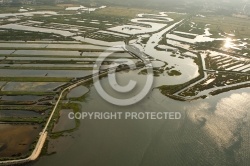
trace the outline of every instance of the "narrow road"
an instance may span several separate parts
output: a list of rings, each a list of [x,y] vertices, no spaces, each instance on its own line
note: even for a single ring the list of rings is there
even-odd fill
[[[0,161],[0,165],[8,165],[21,164],[36,160],[39,156],[41,152],[47,137],[48,132],[47,131],[49,125],[59,104],[64,93],[68,90],[70,90],[80,85],[81,84],[89,81],[96,77],[102,76],[107,74],[108,72],[108,70],[100,74],[98,72],[91,77],[87,79],[85,78],[81,78],[83,79],[79,80],[72,85],[71,85],[67,87],[62,90],[54,107],[46,124],[41,133],[35,148],[30,156],[26,158],[22,159],[14,160]]]
[[[50,124],[55,112],[56,111],[59,104],[63,95],[66,91],[70,90],[84,83],[92,80],[96,77],[98,77],[106,75],[111,71],[117,68],[115,68],[114,66],[114,68],[110,68],[106,70],[101,73],[97,72],[96,73],[85,77],[81,79],[76,81],[72,84],[62,90],[54,106],[49,118],[48,119],[45,126],[40,134],[40,136],[35,148],[30,156],[26,158],[22,159],[14,160],[0,161],[0,165],[8,165],[21,164],[36,160],[39,156],[41,152],[47,137],[48,131],[47,132],[48,128],[49,124]],[[127,69],[129,68],[123,68],[125,69],[120,69],[122,70]],[[133,53],[129,51],[127,51],[130,53]]]

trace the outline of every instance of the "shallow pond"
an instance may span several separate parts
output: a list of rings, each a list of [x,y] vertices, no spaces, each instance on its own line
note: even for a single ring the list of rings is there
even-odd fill
[[[35,91],[52,91],[56,88],[66,83],[60,82],[8,82],[2,89],[2,91],[26,91],[30,92]],[[29,98],[28,96],[27,98]]]
[[[80,52],[78,51],[59,51],[43,50],[18,50],[14,52],[13,55],[30,55],[39,56],[44,55],[59,56],[80,56]]]
[[[4,69],[0,69],[0,76],[3,77],[66,77],[70,78],[79,77],[84,77],[89,75],[93,73],[92,72],[91,70],[26,70]]]
[[[159,30],[164,27],[170,22],[174,20],[172,19],[167,17],[167,15],[163,15],[161,12],[159,15],[153,15],[156,17],[152,18],[145,18],[150,14],[140,14],[139,13],[138,18],[133,19],[130,21],[136,25],[123,25],[110,28],[109,29],[109,30],[123,33],[133,35],[137,34],[153,32]],[[166,20],[162,21],[161,19],[163,18]],[[145,27],[146,24],[149,27]],[[157,18],[162,18],[160,19],[159,19]],[[145,25],[143,26],[140,25]]]
[[[7,83],[5,82],[0,82],[0,88]]]
[[[79,63],[75,64],[10,64],[12,65],[6,64],[0,64],[0,67],[7,67],[5,66],[12,67],[30,67],[32,71],[32,68],[41,67],[58,68],[56,67],[63,68],[65,67],[65,68],[69,67],[70,69],[70,67],[75,68],[73,67],[78,68],[91,68],[95,65],[93,64],[88,64],[84,63],[80,64],[82,63]]]
[[[38,125],[18,124],[19,125],[15,124],[11,125],[12,124],[0,124],[0,131],[1,135],[0,139],[0,143],[5,145],[5,147],[4,149],[0,151],[0,156],[3,157],[10,157],[13,155],[19,154],[19,153],[24,155],[24,154],[28,153],[31,145],[36,139],[39,134],[40,130],[41,132],[41,127]]]
[[[16,50],[0,50],[0,55],[8,55],[14,52]],[[1,44],[0,43],[0,45],[1,45]]]
[[[201,100],[190,102],[179,102],[162,95],[158,90],[151,91],[149,95],[142,101],[134,105],[126,107],[119,107],[108,103],[99,96],[95,88],[92,87],[86,102],[81,103],[83,112],[159,112],[163,111],[170,112],[180,112],[183,118],[179,120],[130,120],[126,119],[114,120],[95,120],[87,119],[81,120],[81,124],[79,129],[68,136],[60,138],[56,141],[52,141],[53,145],[48,146],[59,147],[57,153],[51,156],[46,156],[42,157],[31,165],[41,166],[47,164],[60,165],[65,166],[70,164],[79,165],[96,165],[111,166],[109,165],[136,166],[141,165],[146,166],[150,166],[154,165],[163,166],[169,165],[182,166],[186,163],[189,165],[215,165],[232,166],[239,161],[248,162],[248,156],[236,155],[242,153],[249,154],[249,116],[244,116],[249,113],[250,88],[224,93],[220,95]],[[131,77],[131,72],[123,72],[118,76],[122,84],[126,84],[129,78],[138,80],[137,78]],[[108,82],[107,78],[103,78],[102,83],[106,90],[110,93],[110,88],[106,89]],[[237,148],[229,148],[237,144],[240,139],[242,147]],[[143,76],[136,76],[140,77],[139,86],[143,85]],[[201,125],[201,120],[205,118],[206,120],[205,124]],[[240,123],[244,119],[245,124]],[[123,95],[118,96],[123,98]]]
[[[76,127],[76,123],[74,119],[72,120],[68,118],[68,114],[71,112],[73,112],[73,110],[71,109],[63,109],[61,110],[60,111],[60,117],[58,123],[56,123],[54,127],[52,132],[60,132],[73,129]]]
[[[52,58],[46,57],[8,57],[7,60],[27,60],[34,61],[38,60],[43,61],[69,61],[86,62],[93,62],[97,61],[97,57],[93,56],[93,54],[85,54],[87,55],[83,55],[86,56],[90,55],[93,57],[91,58],[84,57],[80,58],[66,58],[60,57],[56,58],[50,57]],[[113,61],[119,57],[124,58],[131,56],[126,54],[121,54],[119,55],[115,54],[113,55],[109,55],[111,56],[107,59],[104,60],[107,61]]]
[[[38,117],[43,115],[40,114],[32,111],[20,110],[0,110],[0,118],[3,117],[3,118],[6,117],[23,117],[21,118],[30,117]]]
[[[160,61],[151,61],[153,67],[155,68],[159,68],[165,66],[165,63]]]
[[[1,25],[0,28],[8,29],[21,30],[36,32],[49,33],[58,34],[66,37],[75,35],[75,33],[71,33],[70,31],[64,30],[60,30],[45,28],[35,27],[27,26],[16,24],[7,24],[5,25]]]
[[[39,96],[27,95],[20,95],[16,96],[0,96],[1,101],[2,100],[9,101],[36,101],[43,98],[43,96]]]
[[[35,15],[46,15],[44,14],[49,15],[57,15],[57,12],[49,11],[35,11],[33,12],[16,13],[8,13],[0,14],[0,18],[13,17],[22,16],[31,17]]]
[[[89,92],[89,89],[87,87],[83,86],[79,86],[73,89],[67,94],[67,98],[78,98],[82,96],[88,92]]]

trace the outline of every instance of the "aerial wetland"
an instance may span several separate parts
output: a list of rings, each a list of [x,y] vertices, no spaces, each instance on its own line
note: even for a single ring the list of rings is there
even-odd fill
[[[250,70],[250,32],[250,25],[249,20],[229,16],[225,17],[208,12],[192,13],[130,8],[99,5],[94,7],[86,7],[82,5],[65,5],[50,11],[27,7],[15,8],[15,12],[0,12],[0,147],[0,162],[18,162],[36,166],[49,165],[105,165],[135,166],[139,165],[148,166],[156,165],[160,166],[171,165],[179,166],[188,165],[218,165],[225,166],[246,165],[250,158],[249,137],[249,128]],[[71,119],[67,116],[71,113],[90,112],[114,112],[118,111],[123,112],[129,111],[134,112],[180,112],[182,116],[179,120],[120,119],[122,120]],[[99,94],[93,83],[92,78],[98,75],[101,84],[107,92],[119,99],[126,99],[139,93],[147,81],[148,65],[139,65],[148,60],[152,65],[154,81],[149,93],[143,100],[134,105],[123,107],[115,106],[105,101]],[[115,60],[115,65],[120,66],[116,70],[116,78],[119,85],[127,85],[130,79],[136,81],[136,89],[132,92],[121,95],[112,89],[107,75],[111,75]],[[127,64],[130,60],[136,64],[136,69],[131,69],[122,64]],[[40,157],[34,161],[35,151],[41,151]],[[100,71],[95,70],[97,62],[101,63]],[[230,27],[229,22],[233,20],[238,22]]]

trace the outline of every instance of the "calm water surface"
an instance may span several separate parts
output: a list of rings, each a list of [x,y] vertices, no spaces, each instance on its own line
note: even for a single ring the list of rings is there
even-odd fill
[[[218,96],[192,102],[183,102],[175,101],[164,96],[157,90],[153,90],[144,100],[132,106],[126,107],[120,107],[109,104],[99,96],[94,87],[92,86],[85,102],[81,103],[82,111],[93,112],[112,112],[119,111],[124,112],[128,111],[135,112],[156,112],[160,111],[179,112],[182,114],[182,119],[178,120],[91,120],[88,119],[81,120],[80,128],[76,131],[66,136],[50,142],[50,146],[55,146],[57,151],[55,155],[41,157],[39,160],[31,164],[36,166],[51,165],[62,165],[60,166],[76,165],[97,166],[95,165],[110,166],[116,165],[123,166],[150,166],[155,165],[159,166],[174,165],[182,166],[185,165],[189,166],[212,165],[245,165],[250,158],[249,143],[249,111],[250,88],[225,93]],[[125,75],[140,80],[138,85],[142,85],[144,76],[133,77],[133,71],[126,73],[122,73],[118,78],[122,84],[127,84],[123,79]],[[105,77],[102,81],[105,88],[109,88]]]

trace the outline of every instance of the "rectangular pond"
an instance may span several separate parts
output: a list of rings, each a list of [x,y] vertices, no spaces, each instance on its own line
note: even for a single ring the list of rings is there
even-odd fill
[[[80,77],[84,77],[92,74],[92,70],[29,70],[11,69],[0,69],[0,77],[45,77],[60,77],[64,78],[66,77],[71,78]]]
[[[41,92],[48,91],[52,91],[58,87],[63,85],[66,83],[58,82],[8,82],[2,89],[2,91],[26,91],[31,92],[36,91],[43,91]],[[28,96],[27,99],[30,99]]]

